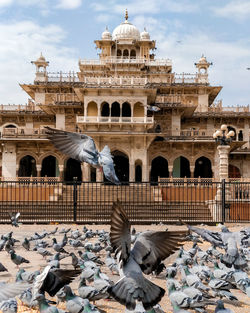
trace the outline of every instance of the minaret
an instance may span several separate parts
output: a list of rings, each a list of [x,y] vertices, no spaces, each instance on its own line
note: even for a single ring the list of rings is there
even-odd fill
[[[49,64],[49,63],[41,53],[40,57],[35,61],[31,61],[32,64],[35,64],[36,68],[36,73],[35,82],[46,82],[48,77],[47,72],[47,67]]]
[[[213,64],[207,61],[205,55],[204,57],[203,53],[198,63],[194,63],[196,67],[198,70],[198,83],[209,83],[208,78],[208,68]]]

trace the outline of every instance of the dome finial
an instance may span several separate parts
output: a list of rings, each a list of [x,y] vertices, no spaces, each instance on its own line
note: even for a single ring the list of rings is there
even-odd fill
[[[125,15],[125,19],[127,22],[128,18],[128,10],[126,8]]]

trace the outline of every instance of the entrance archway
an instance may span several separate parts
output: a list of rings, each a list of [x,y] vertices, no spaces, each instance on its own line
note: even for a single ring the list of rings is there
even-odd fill
[[[116,150],[112,152],[112,154],[114,157],[113,159],[115,167],[115,171],[117,176],[121,183],[122,182],[128,182],[129,180],[129,160],[127,155],[120,151]]]
[[[53,156],[50,155],[50,156],[45,157],[42,162],[41,175],[43,177],[55,177],[59,176],[59,172],[58,163],[57,159]]]
[[[160,156],[158,157],[157,157],[152,160],[151,166],[150,181],[153,182],[158,182],[158,177],[169,177],[168,165],[168,161],[164,158]]]
[[[26,155],[20,160],[18,173],[18,177],[36,177],[37,175],[36,165],[36,161],[32,156],[28,155]]]
[[[233,165],[229,164],[229,178],[241,178],[241,176],[239,168]]]
[[[64,180],[67,181],[73,181],[76,176],[77,180],[78,181],[82,181],[82,176],[81,163],[75,159],[69,158],[66,163],[66,168],[64,174]]]
[[[196,160],[195,165],[194,177],[209,178],[213,177],[212,176],[212,173],[211,162],[208,158],[204,157],[201,157]]]
[[[190,170],[190,165],[189,160],[182,156],[180,156],[174,160],[173,169],[173,177],[179,178],[180,176],[181,178],[188,177],[188,179],[191,175]]]

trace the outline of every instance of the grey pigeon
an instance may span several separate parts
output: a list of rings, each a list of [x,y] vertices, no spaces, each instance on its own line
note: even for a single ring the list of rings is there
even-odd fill
[[[35,298],[33,299],[36,300],[38,302],[39,308],[40,313],[59,313],[59,310],[54,306],[50,306],[47,300],[46,300],[44,295],[42,294],[37,294]]]
[[[113,160],[108,146],[105,146],[101,152],[98,152],[94,141],[91,137],[84,134],[75,133],[46,127],[47,130],[46,133],[51,141],[57,149],[66,154],[72,158],[77,160],[81,162],[85,162],[89,164],[94,167],[102,169],[105,176],[108,180],[116,184],[120,183],[115,173]]]
[[[0,303],[0,309],[2,312],[3,313],[17,313],[17,301],[14,299],[8,299],[10,300],[6,300]]]
[[[0,272],[2,272],[7,271],[8,273],[8,269],[0,262]]]
[[[0,288],[0,302],[3,301],[7,300],[14,297],[19,294],[20,294],[25,290],[30,287],[30,284],[29,284],[22,282],[16,282],[14,283],[8,283],[10,284],[5,283],[1,283]]]
[[[136,240],[132,250],[131,249],[131,237],[130,230],[131,226],[127,216],[120,202],[118,201],[113,204],[111,219],[111,223],[110,240],[112,245],[118,256],[121,267],[122,275],[120,280],[113,286],[109,287],[108,292],[112,296],[119,302],[125,305],[128,310],[135,309],[136,301],[141,301],[145,310],[149,310],[160,301],[166,291],[145,278],[142,273],[149,274],[159,267],[162,261],[169,256],[179,248],[180,242],[184,240],[187,234],[187,231],[172,232],[155,232],[149,231],[141,233]]]
[[[16,254],[12,249],[10,252],[11,257],[11,261],[18,266],[23,263],[30,263],[30,261],[26,259],[21,256]]]
[[[25,237],[23,243],[22,241],[22,246],[27,250],[29,251],[30,249],[30,241],[26,238]]]
[[[234,313],[232,310],[228,309],[227,310],[224,306],[224,304],[222,300],[218,300],[217,305],[215,309],[215,313]]]
[[[19,221],[18,221],[20,217],[20,212],[16,213],[8,212],[10,217],[11,223],[12,226],[19,227]]]

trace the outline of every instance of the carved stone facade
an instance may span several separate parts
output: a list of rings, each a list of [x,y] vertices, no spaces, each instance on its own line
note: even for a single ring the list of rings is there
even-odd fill
[[[112,35],[106,28],[100,40],[94,41],[100,52],[99,60],[79,60],[79,73],[75,72],[55,74],[47,72],[48,63],[42,54],[36,61],[32,62],[37,67],[34,83],[21,85],[30,98],[26,106],[0,106],[1,155],[1,176],[5,179],[21,176],[53,176],[68,180],[77,177],[86,181],[103,181],[102,173],[96,172],[86,164],[81,165],[58,152],[46,138],[43,127],[48,126],[70,131],[82,132],[91,136],[95,140],[98,150],[108,145],[113,153],[118,175],[121,180],[140,181],[157,180],[158,176],[189,177],[210,177],[219,178],[219,156],[216,144],[212,138],[213,132],[223,124],[227,124],[230,129],[234,129],[236,136],[230,148],[229,162],[233,168],[237,168],[241,176],[250,177],[249,125],[250,115],[248,107],[223,107],[221,103],[215,100],[222,87],[209,85],[208,70],[210,64],[203,55],[195,65],[198,70],[195,74],[177,74],[172,71],[172,62],[168,59],[156,59],[154,54],[155,44],[146,30],[140,33],[138,29],[130,23],[126,14],[126,20],[114,30]]]

